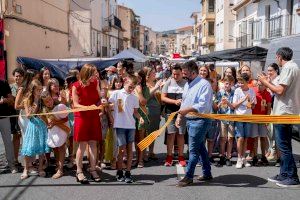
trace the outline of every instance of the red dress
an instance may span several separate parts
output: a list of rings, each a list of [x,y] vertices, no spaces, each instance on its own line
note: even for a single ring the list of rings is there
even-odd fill
[[[101,135],[101,126],[99,114],[99,110],[95,110],[93,111],[75,112],[74,115],[74,139],[76,142],[91,141],[89,140],[101,141],[102,136]],[[79,81],[73,84],[73,85],[76,89],[78,97],[79,104],[87,106],[94,105],[96,105],[100,100],[99,94],[98,94],[97,90],[97,86],[98,82],[96,80],[92,82],[87,86],[83,86]]]

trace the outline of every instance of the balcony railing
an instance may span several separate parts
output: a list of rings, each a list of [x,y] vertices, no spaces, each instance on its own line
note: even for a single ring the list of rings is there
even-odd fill
[[[269,39],[285,36],[291,34],[290,26],[291,22],[290,20],[293,19],[289,16],[291,15],[279,15],[281,16],[274,17],[265,21],[265,37]]]
[[[112,27],[119,29],[123,29],[122,28],[121,20],[117,17],[113,15],[109,16],[106,20],[105,18],[103,29],[104,32],[108,32],[111,30],[111,26]]]
[[[241,36],[236,38],[236,42],[237,44],[236,43],[237,48],[241,48],[246,47],[253,46],[253,38],[251,34],[245,34]]]

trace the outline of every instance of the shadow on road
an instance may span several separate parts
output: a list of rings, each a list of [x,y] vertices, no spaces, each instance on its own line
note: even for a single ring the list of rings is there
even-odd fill
[[[192,185],[195,186],[203,185],[208,186],[214,186],[233,187],[237,187],[248,188],[257,187],[266,184],[268,181],[265,179],[255,176],[251,175],[233,174],[229,174],[227,175],[219,176],[208,182],[197,182]]]

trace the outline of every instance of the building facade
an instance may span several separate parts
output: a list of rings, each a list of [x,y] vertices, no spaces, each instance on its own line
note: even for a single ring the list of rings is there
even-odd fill
[[[102,57],[112,57],[118,53],[123,49],[122,38],[122,25],[121,21],[118,17],[118,6],[116,0],[95,0],[91,1],[92,17],[92,24],[91,22],[92,30],[92,42],[93,56]]]
[[[193,42],[195,46],[193,47],[194,51],[194,53],[201,54],[202,35],[202,31],[201,27],[202,23],[202,16],[201,12],[193,12],[191,16],[194,20],[193,31],[194,42]]]
[[[92,12],[90,2],[89,0],[82,0],[79,5],[76,1],[70,1],[70,5],[69,26],[70,48],[70,56],[73,57],[85,57],[92,56],[94,52],[93,53],[92,45],[91,28],[92,16]]]
[[[215,4],[215,0],[203,0],[201,1],[202,7],[202,47],[203,51],[202,54],[207,54],[213,52],[215,49]]]
[[[225,50],[226,49],[232,49],[236,47],[235,38],[234,39],[235,20],[236,16],[233,13],[231,8],[231,4],[230,0],[216,0],[215,13],[216,11],[215,18],[215,51]]]
[[[120,5],[118,5],[118,14],[120,19],[122,23],[122,28],[124,29],[123,36],[123,45],[125,49],[133,47],[132,48],[140,49],[140,35],[139,31],[140,21],[139,16],[135,14],[133,10],[124,6]]]
[[[12,76],[12,71],[17,65],[16,57],[21,56],[39,58],[62,58],[69,57],[69,28],[68,23],[69,1],[56,1],[46,0],[42,1],[0,0],[1,6],[0,11],[4,26],[4,49],[6,56],[7,74],[10,81]]]
[[[236,13],[236,47],[246,47],[258,45],[263,47],[268,48],[271,40],[291,35],[300,33],[300,21],[299,12],[300,2],[296,0],[283,1],[263,0],[256,0],[252,1],[248,0],[235,0],[232,8]]]
[[[194,51],[195,43],[193,32],[193,26],[189,26],[178,29],[177,28],[176,39],[175,53],[179,53],[183,56],[191,56]]]
[[[149,27],[145,27],[145,55],[152,55],[157,54],[158,49],[157,48],[157,33],[150,28]]]

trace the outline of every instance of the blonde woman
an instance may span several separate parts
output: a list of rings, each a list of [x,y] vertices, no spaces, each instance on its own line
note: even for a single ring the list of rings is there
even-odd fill
[[[76,155],[76,160],[77,170],[76,177],[77,181],[83,184],[89,183],[88,182],[87,178],[84,176],[82,166],[83,155],[84,155],[87,145],[89,146],[88,151],[89,151],[90,165],[91,166],[90,171],[92,179],[96,182],[100,182],[101,180],[96,170],[97,146],[97,142],[101,142],[101,128],[99,112],[98,110],[93,110],[91,111],[77,112],[73,114],[75,119],[74,126],[74,140],[79,143],[78,149]],[[74,108],[86,108],[90,106],[94,106],[100,104],[100,91],[99,84],[97,78],[97,71],[95,66],[89,64],[85,64],[80,71],[80,80],[72,85],[72,90],[73,104]]]

